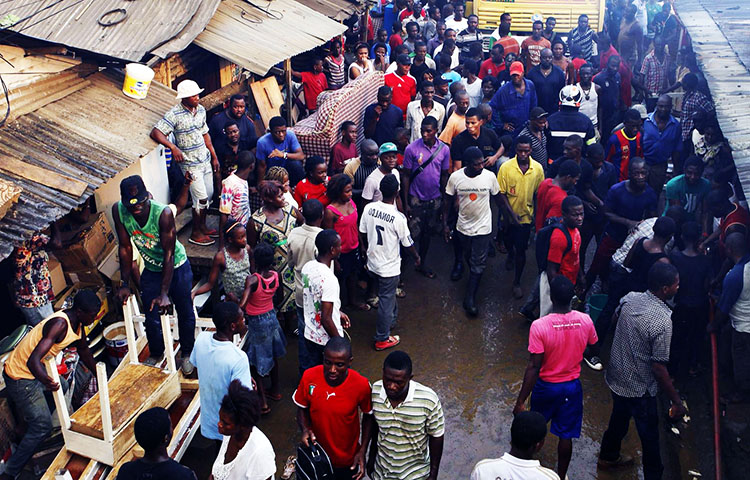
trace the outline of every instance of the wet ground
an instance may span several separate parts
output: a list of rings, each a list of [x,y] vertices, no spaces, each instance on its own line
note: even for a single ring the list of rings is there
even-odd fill
[[[439,274],[437,279],[428,279],[414,272],[413,267],[407,267],[404,276],[408,296],[399,301],[399,334],[403,340],[399,348],[411,354],[414,366],[414,379],[434,389],[440,397],[446,416],[446,440],[439,476],[444,479],[467,479],[475,463],[484,458],[496,458],[509,449],[512,411],[528,359],[527,342],[529,323],[517,314],[522,301],[511,298],[512,273],[505,270],[503,254],[490,259],[479,292],[481,315],[477,319],[468,318],[460,307],[466,280],[453,283],[448,278],[453,255],[444,243],[435,239],[430,253],[431,267]],[[601,372],[594,372],[583,365],[581,379],[584,392],[584,418],[581,438],[574,441],[574,452],[568,476],[571,480],[596,479],[630,479],[643,478],[640,462],[640,445],[633,425],[623,445],[623,452],[636,457],[636,465],[611,472],[598,471],[596,463],[601,438],[608,421],[611,405],[610,394]],[[259,427],[270,439],[275,449],[280,474],[284,460],[294,453],[300,435],[295,418],[295,406],[290,399],[297,382],[297,338],[290,335],[287,356],[280,360],[283,400],[272,404],[273,411],[261,420]],[[375,352],[372,346],[376,312],[355,312],[343,308],[353,320],[349,333],[353,340],[354,368],[374,382],[381,378],[382,363],[388,352]],[[699,457],[711,456],[710,449],[703,456],[681,448],[680,442],[664,430],[662,453],[665,463],[665,479],[690,478],[680,473],[679,459],[697,463]],[[199,478],[208,478],[210,464],[198,450],[191,447],[183,461],[196,469]],[[555,468],[557,439],[549,434],[539,457],[543,465]],[[530,285],[536,269],[531,248],[523,285]]]

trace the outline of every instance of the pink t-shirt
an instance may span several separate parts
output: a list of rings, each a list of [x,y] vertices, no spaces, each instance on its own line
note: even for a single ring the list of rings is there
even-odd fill
[[[598,340],[593,322],[590,317],[586,314],[574,310],[566,314],[558,314],[552,313],[533,322],[530,329],[528,351],[533,354],[545,354],[539,376],[541,380],[553,383],[559,383],[577,379],[580,375],[582,357],[586,346],[595,344]]]

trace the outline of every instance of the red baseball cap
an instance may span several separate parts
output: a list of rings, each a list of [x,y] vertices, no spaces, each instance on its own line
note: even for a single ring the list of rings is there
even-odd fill
[[[515,61],[511,63],[510,70],[510,75],[523,75],[524,73],[524,69],[523,64],[519,61]]]

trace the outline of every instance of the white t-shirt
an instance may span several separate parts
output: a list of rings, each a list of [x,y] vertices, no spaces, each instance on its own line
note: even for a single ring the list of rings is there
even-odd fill
[[[303,301],[303,307],[305,322],[304,338],[320,345],[325,345],[330,337],[321,323],[322,309],[322,302],[328,302],[333,303],[332,320],[338,331],[339,335],[343,336],[343,329],[341,325],[340,314],[341,301],[340,296],[340,287],[337,279],[333,271],[333,262],[330,267],[316,260],[311,260],[302,267]]]
[[[506,452],[501,458],[495,459],[487,459],[479,461],[474,468],[470,477],[471,480],[495,480],[499,479],[506,480],[559,480],[559,476],[553,471],[547,468],[541,466],[538,460],[524,460],[515,457]]]
[[[387,204],[379,201],[368,204],[364,209],[360,223],[359,231],[367,235],[368,244],[367,257],[367,266],[369,271],[383,278],[387,278],[400,275],[400,244],[407,248],[413,245],[406,218],[393,204]]]
[[[266,436],[256,426],[252,430],[245,444],[239,451],[234,460],[227,464],[223,463],[230,437],[225,436],[218,455],[212,467],[212,475],[214,480],[264,480],[274,476],[276,471],[275,454],[272,445]]]
[[[482,80],[478,78],[470,85],[467,78],[463,77],[460,82],[465,86],[470,102],[469,107],[472,108],[476,107],[480,104],[483,97],[482,86]]]
[[[473,236],[490,234],[492,230],[492,214],[490,204],[490,197],[499,193],[499,185],[497,179],[493,173],[485,169],[478,175],[472,179],[465,174],[465,167],[451,174],[446,187],[446,194],[453,196],[458,196],[459,207],[458,211],[457,230],[464,235]]]
[[[367,178],[363,187],[362,198],[366,200],[375,202],[382,201],[382,194],[379,189],[381,180],[387,175],[383,173],[380,168],[376,168]],[[395,169],[391,173],[396,177],[400,186],[400,175]]]
[[[460,21],[456,21],[454,16],[450,15],[452,16],[444,21],[447,29],[453,29],[457,35],[464,29],[468,28],[468,18],[464,17]]]

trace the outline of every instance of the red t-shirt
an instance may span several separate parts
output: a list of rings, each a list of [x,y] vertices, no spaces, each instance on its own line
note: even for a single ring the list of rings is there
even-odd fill
[[[729,228],[735,225],[740,225],[744,226],[746,231],[750,225],[750,213],[743,207],[735,202],[734,206],[734,210],[728,214],[725,218],[720,221],[719,227],[720,233],[719,239],[722,249],[726,239],[727,233],[726,233]]]
[[[389,43],[391,50],[393,50],[400,45],[403,44],[403,40],[400,34],[399,33],[395,33],[390,36]]]
[[[392,98],[392,104],[400,108],[405,116],[407,111],[408,104],[413,100],[416,95],[416,81],[410,74],[403,77],[394,72],[387,74],[384,78],[384,83],[391,88],[393,93]]]
[[[506,56],[510,53],[514,53],[517,57],[520,53],[520,46],[517,40],[508,35],[497,40],[496,43],[500,43],[503,47],[504,51],[503,55]]]
[[[565,253],[568,243],[565,234],[559,229],[554,230],[550,238],[550,246],[547,261],[559,264],[560,268],[559,272],[567,278],[574,284],[576,284],[579,270],[579,252],[581,244],[581,237],[577,228],[568,229],[572,242],[571,248]]]
[[[357,156],[357,147],[356,143],[351,143],[348,147],[340,142],[333,146],[331,153],[331,163],[330,165],[331,173],[339,173],[343,171],[346,164]]]
[[[480,79],[484,79],[487,76],[497,76],[501,72],[505,70],[505,63],[495,64],[490,58],[482,62],[478,76]]]
[[[327,188],[326,185],[327,181],[317,185],[310,183],[306,177],[297,184],[294,190],[293,196],[300,208],[304,202],[304,201],[312,199],[318,199],[325,206],[330,203],[326,193]]]
[[[332,387],[325,381],[322,364],[305,371],[293,396],[293,400],[299,407],[309,409],[312,429],[317,439],[330,458],[332,465],[338,468],[351,466],[355,455],[359,447],[360,426],[359,409],[364,414],[372,413],[371,387],[367,379],[354,370],[349,368],[347,377],[341,385]]]
[[[567,192],[553,183],[553,179],[549,178],[541,182],[537,192],[537,211],[535,217],[535,227],[538,232],[544,225],[544,221],[552,217],[562,217],[561,205],[563,200],[567,197]]]
[[[573,58],[571,61],[574,67],[575,71],[576,79],[576,83],[580,82],[580,79],[579,70],[581,66],[587,63],[585,59],[579,58]]]
[[[328,88],[327,80],[325,74],[323,73],[316,74],[312,72],[301,72],[303,88],[307,107],[310,110],[315,110],[317,107],[317,99],[319,94]]]

